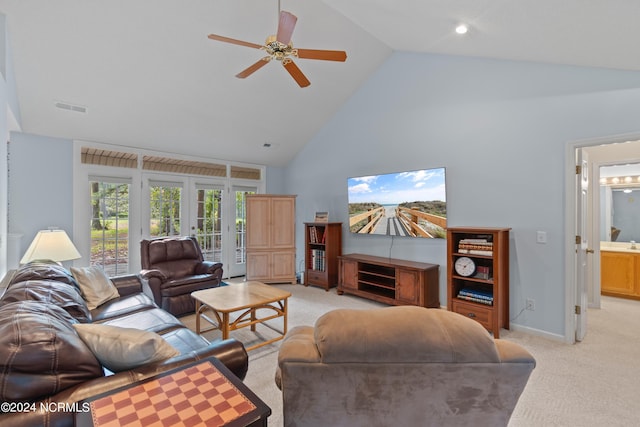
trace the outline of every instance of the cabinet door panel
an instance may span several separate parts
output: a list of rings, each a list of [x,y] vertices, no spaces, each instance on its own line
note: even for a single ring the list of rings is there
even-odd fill
[[[607,252],[603,251],[601,254],[601,287],[602,291],[607,292],[630,294],[634,293],[635,287],[635,278],[636,274],[635,267],[636,264],[634,259],[635,255],[615,252]]]
[[[341,286],[344,288],[353,289],[357,289],[357,262],[349,260],[342,259],[340,262],[341,266],[340,276],[341,280]]]
[[[247,255],[246,274],[247,280],[265,280],[269,278],[269,272],[270,256],[268,252],[248,252]]]
[[[295,198],[273,198],[272,201],[272,248],[291,248],[295,246],[295,213]]]
[[[414,304],[419,304],[419,292],[420,278],[417,271],[410,270],[396,269],[396,299],[405,303]]]
[[[246,207],[247,211],[246,215],[247,219],[246,246],[249,249],[265,249],[269,248],[270,232],[270,228],[268,223],[270,216],[270,200],[267,198],[253,197],[248,197]]]
[[[289,251],[285,251],[281,252],[272,252],[272,279],[290,279],[295,276],[295,252]]]

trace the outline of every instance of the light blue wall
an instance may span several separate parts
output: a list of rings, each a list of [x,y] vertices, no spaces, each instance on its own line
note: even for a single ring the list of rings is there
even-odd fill
[[[73,197],[72,142],[67,140],[14,132],[11,134],[9,183],[10,200],[9,215],[10,233],[22,234],[20,254],[24,253],[39,230],[53,226],[65,230],[73,240]]]
[[[287,168],[286,193],[297,194],[297,231],[302,230],[302,223],[312,219],[315,211],[330,211],[330,219],[347,223],[347,177],[442,166],[446,167],[447,181],[448,221],[450,226],[484,226],[511,227],[510,299],[512,323],[564,337],[565,279],[564,264],[565,150],[569,141],[635,132],[640,129],[640,73],[439,55],[394,53],[297,156]],[[356,252],[440,264],[440,303],[446,305],[446,242],[343,234],[343,253]],[[298,264],[304,255],[302,233],[297,232]],[[525,298],[536,299],[536,311],[523,311]],[[548,232],[548,244],[536,244],[537,230]]]
[[[266,193],[271,194],[284,194],[285,184],[285,171],[283,168],[271,167],[267,167],[266,174]]]

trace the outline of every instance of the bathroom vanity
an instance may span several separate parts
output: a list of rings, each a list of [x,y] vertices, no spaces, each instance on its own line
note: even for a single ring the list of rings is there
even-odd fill
[[[601,268],[601,294],[606,295],[640,300],[640,243],[635,244],[636,249],[632,249],[632,243],[628,242],[606,242],[602,241],[600,246]]]

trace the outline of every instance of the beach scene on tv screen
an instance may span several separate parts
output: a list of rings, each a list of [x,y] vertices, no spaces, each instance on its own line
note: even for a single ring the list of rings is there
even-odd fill
[[[445,168],[436,168],[403,172],[348,178],[349,225],[351,233],[431,238],[446,238],[446,201]]]

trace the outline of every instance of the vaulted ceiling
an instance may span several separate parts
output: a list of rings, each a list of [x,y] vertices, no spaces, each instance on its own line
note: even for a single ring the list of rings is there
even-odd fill
[[[279,0],[0,0],[0,11],[6,18],[14,64],[23,131],[28,133],[138,147],[197,156],[284,167],[342,105],[394,50],[531,61],[640,71],[637,42],[640,38],[640,1],[629,0],[280,0],[280,7],[299,17],[292,41],[295,47],[344,50],[349,54],[345,63],[299,59],[295,61],[312,83],[302,90],[275,60],[245,80],[233,76],[265,55],[254,49],[209,40],[206,35],[213,33],[259,44],[276,31]],[[86,114],[56,107],[56,102],[86,108]],[[456,35],[453,28],[463,22],[470,26],[467,35]]]

